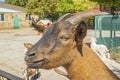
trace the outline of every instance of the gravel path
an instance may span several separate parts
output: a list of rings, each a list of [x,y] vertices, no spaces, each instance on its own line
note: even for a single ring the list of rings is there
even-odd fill
[[[0,69],[8,72],[17,76],[22,77],[22,74],[23,68],[27,67],[25,66],[24,57],[25,56],[24,49],[25,49],[23,44],[26,42],[28,42],[34,44],[41,38],[41,35],[37,35],[37,31],[36,31],[32,28],[27,28],[23,29],[19,29],[5,30],[0,30],[0,53],[1,51],[0,56]],[[41,75],[42,75],[40,79],[41,80],[68,80],[68,79],[55,73],[53,70],[39,70],[41,71]],[[104,61],[107,66],[115,73],[120,77],[120,62],[116,62],[109,60],[105,60],[107,61]],[[93,31],[89,30],[88,29],[88,33],[85,39],[86,43],[88,39],[88,38],[93,37]],[[61,69],[63,70],[62,67]]]

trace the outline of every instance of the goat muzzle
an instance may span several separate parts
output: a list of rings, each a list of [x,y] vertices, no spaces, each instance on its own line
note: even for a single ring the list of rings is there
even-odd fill
[[[28,67],[32,68],[36,68],[34,69],[39,68],[43,65],[41,64],[44,64],[48,62],[46,58],[42,58],[37,60],[38,59],[33,59],[36,57],[32,57],[26,56],[25,59],[25,61]]]

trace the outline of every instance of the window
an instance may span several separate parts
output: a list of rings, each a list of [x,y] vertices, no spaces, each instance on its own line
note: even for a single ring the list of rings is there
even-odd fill
[[[0,14],[0,21],[4,21],[4,14]]]
[[[31,14],[26,14],[26,20],[31,20]]]

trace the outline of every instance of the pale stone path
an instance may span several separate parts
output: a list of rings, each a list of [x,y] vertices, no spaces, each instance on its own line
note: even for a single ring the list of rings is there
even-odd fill
[[[32,28],[28,28],[24,29],[19,29],[13,30],[15,29],[9,30],[0,30],[0,69],[8,72],[17,76],[22,77],[22,68],[23,68],[27,67],[25,66],[24,57],[25,56],[24,49],[25,49],[23,44],[26,42],[27,42],[35,44],[41,37],[40,35],[37,35],[37,31],[36,31]],[[39,80],[68,80],[68,79],[62,76],[57,74],[52,70],[40,70],[41,72],[41,76]],[[117,63],[113,61],[105,61],[106,65],[108,65],[109,68],[120,77],[120,63]],[[89,30],[88,29],[88,33],[86,38],[93,37],[93,31]]]
[[[8,72],[17,76],[22,77],[22,75],[23,69],[21,69],[26,67],[24,60],[25,52],[24,50],[25,50],[23,43],[24,44],[26,42],[28,42],[34,44],[41,38],[41,35],[37,35],[37,31],[36,31],[32,28],[29,28],[25,29],[19,29],[13,30],[15,29],[9,30],[0,30],[0,70],[3,70]],[[62,76],[57,74],[52,70],[40,70],[41,74],[41,76],[39,80],[68,80],[68,79]]]

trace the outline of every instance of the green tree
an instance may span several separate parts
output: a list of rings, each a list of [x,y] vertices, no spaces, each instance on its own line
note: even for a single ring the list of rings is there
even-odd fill
[[[109,6],[111,9],[111,14],[115,14],[114,13],[115,8],[119,8],[120,6],[120,0],[90,0],[96,2],[105,6]]]
[[[26,6],[26,12],[27,12],[31,14],[35,14],[39,15],[40,18],[46,17],[47,12],[51,12],[50,11],[51,4],[50,6],[47,0],[39,0],[41,1],[35,0],[29,0]],[[47,2],[46,3],[46,1],[47,1]],[[53,9],[54,9],[54,8],[53,7]]]
[[[29,0],[26,6],[26,10],[28,13],[35,14],[39,15],[40,18],[49,17],[50,17],[55,20],[60,16],[66,13],[71,12],[71,13],[73,12],[84,11],[82,10],[92,9],[95,5],[95,3],[89,0]]]
[[[110,6],[119,7],[120,7],[120,0],[90,0],[93,1],[98,2],[98,3]]]
[[[88,0],[73,0],[74,4],[74,7],[75,11],[82,11],[94,8],[96,5],[96,3],[92,1]]]
[[[28,1],[29,0],[5,0],[6,3],[12,4],[20,6],[23,6],[24,7]]]

